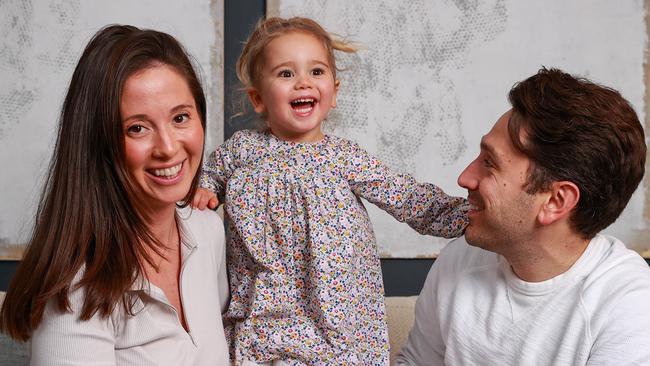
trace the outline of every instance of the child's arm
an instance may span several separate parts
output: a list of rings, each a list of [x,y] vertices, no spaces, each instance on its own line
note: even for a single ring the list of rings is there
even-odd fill
[[[237,134],[225,142],[213,152],[204,160],[199,183],[200,186],[192,200],[192,206],[202,210],[206,208],[215,209],[219,204],[224,202],[225,191],[226,183],[234,168],[234,150],[232,140],[237,139]]]
[[[429,183],[419,183],[410,175],[393,173],[382,163],[355,144],[351,143],[350,154],[346,163],[350,185],[355,194],[364,198],[389,213],[399,221],[404,222],[420,233],[448,238],[457,237],[463,234],[468,221],[467,216],[469,205],[465,198],[448,196],[441,188]]]

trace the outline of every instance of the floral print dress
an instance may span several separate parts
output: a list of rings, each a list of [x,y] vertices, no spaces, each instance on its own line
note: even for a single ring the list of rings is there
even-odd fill
[[[280,140],[267,131],[244,130],[236,133],[212,154],[204,164],[201,185],[215,192],[225,207],[228,235],[227,258],[231,296],[230,306],[224,316],[224,324],[231,349],[231,359],[238,364],[244,360],[259,362],[281,360],[290,365],[388,365],[389,350],[380,262],[372,227],[360,197],[368,200],[421,233],[445,237],[460,237],[466,225],[468,204],[465,199],[448,196],[435,185],[417,183],[410,175],[396,174],[351,141],[328,135],[316,143],[297,143]]]

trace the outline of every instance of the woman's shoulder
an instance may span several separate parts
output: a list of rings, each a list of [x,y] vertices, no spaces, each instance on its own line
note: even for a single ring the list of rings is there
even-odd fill
[[[193,233],[197,233],[208,232],[208,233],[223,232],[223,222],[220,216],[215,211],[207,209],[203,210],[194,209],[188,206],[188,207],[178,209],[178,215],[184,226]]]
[[[214,211],[208,209],[204,210],[193,209],[189,207],[178,209],[178,215],[180,222],[181,230],[185,238],[191,246],[208,247],[212,248],[216,253],[220,253],[225,244],[225,233],[223,221],[219,215]]]

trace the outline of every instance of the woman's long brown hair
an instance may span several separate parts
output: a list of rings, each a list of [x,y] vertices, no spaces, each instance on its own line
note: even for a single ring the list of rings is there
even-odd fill
[[[135,198],[135,190],[125,169],[124,138],[119,107],[122,88],[128,77],[141,70],[160,64],[170,65],[186,79],[205,130],[206,104],[204,94],[191,62],[182,46],[171,35],[151,30],[141,30],[132,26],[111,25],[97,32],[86,47],[74,71],[59,120],[57,140],[38,208],[34,226],[25,255],[10,284],[0,315],[0,330],[18,340],[28,340],[41,322],[46,304],[51,301],[59,311],[70,311],[69,292],[82,287],[85,295],[80,319],[87,320],[98,312],[106,318],[120,303],[130,312],[126,292],[142,274],[144,260],[153,265],[147,249],[160,250],[160,243],[151,235],[142,205]],[[187,206],[198,185],[198,173],[184,201]],[[74,279],[81,272],[79,281]]]

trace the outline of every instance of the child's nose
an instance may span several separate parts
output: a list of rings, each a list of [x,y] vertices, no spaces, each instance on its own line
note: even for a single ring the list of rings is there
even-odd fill
[[[300,75],[296,78],[296,82],[295,87],[297,89],[311,88],[312,85],[310,80],[309,77]]]

